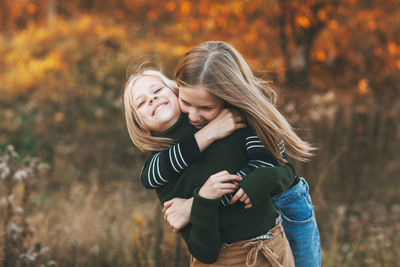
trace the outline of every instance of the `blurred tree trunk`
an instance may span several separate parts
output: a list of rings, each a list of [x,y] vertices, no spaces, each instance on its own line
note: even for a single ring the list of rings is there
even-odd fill
[[[308,83],[308,77],[311,65],[311,55],[314,42],[326,24],[327,18],[321,19],[319,14],[323,10],[327,5],[334,6],[338,4],[334,1],[321,1],[312,2],[306,9],[311,11],[306,16],[302,15],[305,20],[306,20],[303,25],[299,24],[297,20],[301,14],[292,0],[282,0],[278,2],[280,9],[280,14],[278,18],[279,26],[279,31],[280,45],[283,55],[285,67],[285,84],[291,86],[297,86],[295,85],[306,86]]]
[[[57,13],[56,6],[56,1],[58,0],[47,0],[47,23],[48,27],[52,27],[54,25]]]
[[[1,13],[0,18],[0,31],[5,31],[8,23],[7,23],[9,19],[9,14],[8,1],[6,0],[0,0],[0,9]]]
[[[80,5],[81,7],[82,8],[87,11],[91,11],[93,7],[94,1],[92,0],[84,0],[86,1],[82,1]]]

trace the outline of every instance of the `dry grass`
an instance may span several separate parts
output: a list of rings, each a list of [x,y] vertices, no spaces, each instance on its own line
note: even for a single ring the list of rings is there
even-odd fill
[[[28,212],[28,224],[33,236],[25,241],[31,246],[50,247],[49,251],[42,256],[42,260],[47,262],[51,260],[57,262],[59,266],[155,266],[157,259],[154,254],[156,233],[161,231],[162,243],[160,247],[162,254],[159,260],[166,266],[175,266],[176,240],[175,236],[163,222],[157,216],[160,212],[160,207],[153,192],[142,190],[133,183],[113,183],[107,188],[102,188],[97,185],[87,186],[82,184],[74,183],[69,190],[49,194],[45,191],[39,190],[31,195],[31,208]],[[324,266],[399,266],[400,240],[400,206],[395,204],[390,207],[385,207],[377,202],[372,201],[364,206],[357,203],[356,207],[338,206],[328,216],[324,210],[317,210],[321,231],[323,249],[322,253]],[[180,266],[185,266],[187,262],[185,247],[179,248],[181,254],[178,259]],[[4,233],[4,229],[0,227],[0,232]],[[162,223],[162,228],[156,227]]]

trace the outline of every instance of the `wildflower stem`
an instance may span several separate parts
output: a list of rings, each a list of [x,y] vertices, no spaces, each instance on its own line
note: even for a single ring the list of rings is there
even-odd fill
[[[10,234],[8,230],[8,226],[11,220],[13,215],[12,202],[9,197],[10,196],[12,195],[13,184],[12,179],[12,175],[10,174],[14,173],[12,171],[5,177],[6,189],[7,203],[6,208],[4,224],[3,226],[5,230],[4,233],[4,249],[3,247],[4,258],[3,267],[7,267],[12,265],[12,248],[10,242]]]

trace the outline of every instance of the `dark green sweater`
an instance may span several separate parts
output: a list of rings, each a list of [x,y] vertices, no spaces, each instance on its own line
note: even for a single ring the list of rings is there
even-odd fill
[[[199,189],[211,175],[223,170],[234,173],[244,166],[248,160],[246,156],[246,137],[250,129],[239,129],[226,138],[216,141],[203,151],[201,158],[187,168],[179,178],[156,190],[159,198],[162,203],[175,197],[186,198],[194,197],[189,224],[184,228],[180,232],[185,241],[190,252],[198,260],[205,263],[214,263],[217,259],[222,243],[231,243],[252,238],[266,233],[274,226],[277,213],[270,196],[272,192],[283,192],[294,182],[295,172],[293,167],[290,163],[275,167],[258,168],[248,175],[239,183],[251,200],[253,207],[245,210],[243,202],[238,202],[228,207],[221,207],[218,199],[207,199],[200,197],[197,193]],[[194,127],[188,123],[187,118],[184,114],[175,125],[161,135],[179,140],[196,131]]]

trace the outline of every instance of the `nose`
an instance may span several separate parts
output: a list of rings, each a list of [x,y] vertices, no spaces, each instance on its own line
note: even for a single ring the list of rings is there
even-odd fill
[[[197,109],[193,108],[190,108],[188,111],[188,116],[190,120],[195,122],[200,120],[200,113]]]
[[[151,96],[149,103],[150,105],[153,104],[154,101],[158,99],[158,96],[153,96],[152,98]]]

